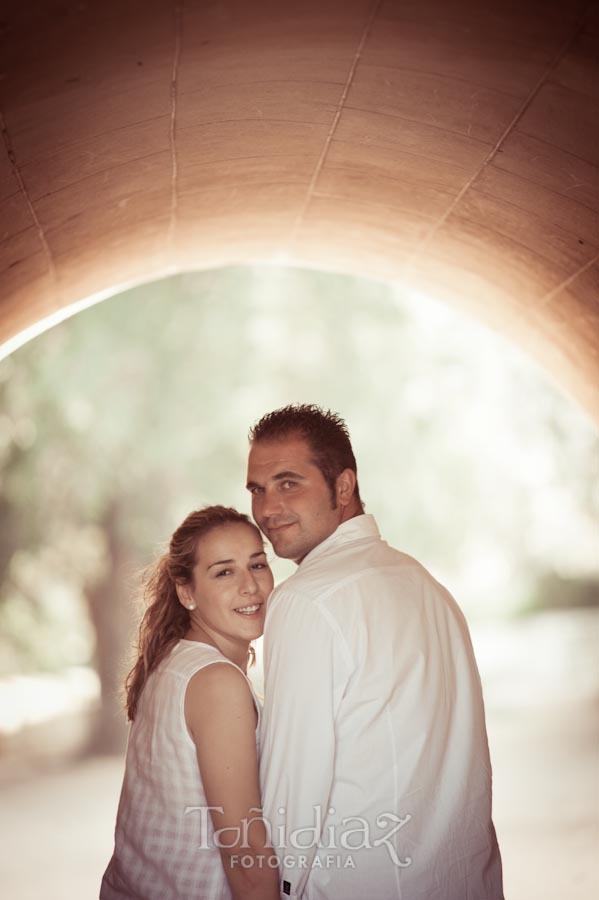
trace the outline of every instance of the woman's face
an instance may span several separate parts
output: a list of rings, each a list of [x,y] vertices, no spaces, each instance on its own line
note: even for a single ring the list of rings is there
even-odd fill
[[[199,540],[196,551],[196,564],[193,570],[193,583],[187,587],[186,594],[196,607],[191,614],[192,623],[200,625],[209,635],[251,641],[263,633],[267,599],[273,587],[273,576],[267,561],[262,541],[254,527],[241,523],[232,523],[215,528]]]

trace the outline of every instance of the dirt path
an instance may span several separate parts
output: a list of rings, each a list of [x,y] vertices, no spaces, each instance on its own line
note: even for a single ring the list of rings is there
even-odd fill
[[[478,655],[488,663],[481,668],[487,699],[488,726],[494,773],[495,821],[504,862],[506,900],[595,900],[599,895],[599,741],[597,709],[597,616],[580,620],[570,641],[561,620],[543,620],[534,628],[555,629],[557,639],[545,640],[546,651],[542,653],[539,632],[523,626],[505,632],[503,644],[494,629],[492,646],[485,647],[485,634],[475,637]],[[0,891],[10,900],[95,900],[101,877],[112,850],[112,834],[122,775],[122,760],[111,758],[92,758],[69,767],[39,775],[23,770],[20,780],[10,783],[4,770],[0,774]]]

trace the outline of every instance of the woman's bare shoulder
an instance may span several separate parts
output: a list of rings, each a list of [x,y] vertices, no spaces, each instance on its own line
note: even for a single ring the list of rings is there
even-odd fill
[[[198,710],[208,711],[221,709],[228,710],[228,714],[234,709],[240,709],[246,707],[253,710],[254,705],[251,691],[245,676],[234,664],[223,661],[217,661],[203,667],[190,678],[186,692],[186,704]]]

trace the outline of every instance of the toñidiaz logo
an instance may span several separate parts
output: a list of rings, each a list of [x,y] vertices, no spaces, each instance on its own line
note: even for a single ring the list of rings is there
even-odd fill
[[[401,856],[398,847],[400,830],[413,818],[409,813],[401,816],[394,812],[382,812],[373,822],[361,816],[348,816],[335,823],[326,823],[321,806],[313,806],[314,819],[312,824],[288,831],[286,824],[279,824],[273,827],[259,808],[250,809],[251,817],[242,820],[240,826],[212,829],[211,812],[224,813],[223,807],[203,806],[187,806],[184,815],[195,814],[200,815],[199,830],[203,838],[197,849],[221,849],[242,851],[251,847],[249,832],[254,823],[262,821],[267,835],[268,845],[276,851],[286,867],[305,868],[309,865],[313,867],[340,868],[355,867],[353,853],[385,847],[393,864],[401,869],[412,864],[411,856]],[[327,810],[328,816],[334,816],[336,810],[332,807]],[[311,857],[305,851],[318,851],[309,864]],[[285,808],[281,807],[277,810],[281,816],[285,816]],[[251,857],[240,857],[241,863],[246,859]]]

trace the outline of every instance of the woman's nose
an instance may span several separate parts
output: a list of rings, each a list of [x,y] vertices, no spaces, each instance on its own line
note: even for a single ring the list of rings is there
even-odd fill
[[[252,572],[247,572],[244,577],[241,587],[241,592],[244,594],[253,594],[257,592],[258,586],[255,577]]]

